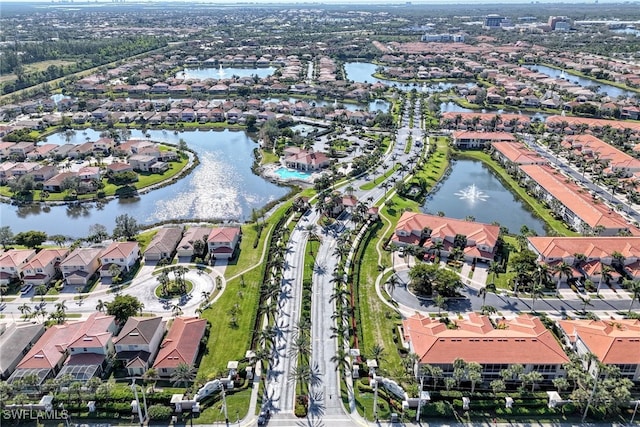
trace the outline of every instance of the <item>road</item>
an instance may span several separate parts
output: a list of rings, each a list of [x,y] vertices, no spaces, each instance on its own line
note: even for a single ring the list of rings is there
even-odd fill
[[[622,209],[620,212],[626,219],[640,223],[640,207],[636,205],[630,205],[627,201],[623,200],[611,192],[608,188],[597,185],[591,179],[588,174],[584,174],[578,170],[571,164],[554,153],[545,146],[537,142],[534,137],[530,136],[526,138],[527,143],[538,153],[549,161],[551,165],[554,165],[566,175],[578,182],[594,194],[598,194],[604,201],[611,204],[620,205]]]
[[[499,295],[492,293],[487,293],[485,300],[478,296],[478,291],[469,287],[465,287],[460,292],[462,297],[448,300],[446,311],[459,312],[480,311],[483,305],[495,307],[498,312],[512,312],[529,311],[533,308],[538,311],[560,316],[567,315],[574,317],[579,316],[585,306],[581,299],[539,298],[534,302],[529,298],[507,295]],[[393,290],[393,299],[411,313],[416,311],[429,312],[439,312],[438,308],[431,299],[418,298],[407,290],[406,284],[409,283],[408,269],[398,270],[397,275],[402,283]],[[628,297],[621,297],[620,299],[612,300],[599,299],[593,298],[587,308],[590,311],[613,314],[617,311],[628,311],[631,301]]]
[[[334,253],[338,228],[340,232],[355,231],[355,225],[346,215],[342,222],[343,227],[323,230],[321,244],[317,254],[313,275],[312,314],[312,351],[311,364],[320,379],[319,384],[312,387],[310,395],[309,415],[315,421],[335,425],[352,425],[353,421],[346,413],[340,397],[340,381],[333,359],[340,344],[331,336],[335,321],[331,316],[335,310],[335,303],[330,299],[333,289],[332,274],[340,261]],[[377,176],[393,168],[395,164],[408,165],[416,161],[422,149],[423,132],[420,128],[420,108],[418,104],[412,106],[407,102],[402,124],[397,130],[396,143],[390,152],[386,154],[376,172],[366,174],[341,186],[340,190],[351,186],[358,200],[365,201],[371,206],[384,197],[387,191],[379,185],[371,190],[362,190],[362,186],[370,182],[373,174]],[[278,346],[279,353],[274,361],[274,367],[269,373],[267,385],[267,397],[274,412],[274,421],[279,425],[289,422],[293,407],[295,387],[288,374],[294,368],[295,358],[290,356],[291,327],[283,333]],[[284,291],[291,294],[277,316],[279,324],[299,318],[302,274],[304,268],[302,256],[304,252],[307,239],[303,230],[307,224],[315,224],[320,217],[316,211],[303,218],[303,223],[294,230],[289,241],[290,250],[286,261],[290,268],[285,272]],[[404,178],[408,171],[399,169],[384,180],[392,184]],[[405,151],[409,135],[414,140],[410,150]],[[409,115],[414,115],[413,127],[410,127]],[[292,310],[296,306],[298,311]]]

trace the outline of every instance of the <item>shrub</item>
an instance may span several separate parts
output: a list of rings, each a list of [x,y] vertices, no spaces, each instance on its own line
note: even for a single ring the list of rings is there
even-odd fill
[[[162,405],[153,405],[148,408],[148,415],[151,420],[162,420],[169,419],[172,413],[172,408]]]

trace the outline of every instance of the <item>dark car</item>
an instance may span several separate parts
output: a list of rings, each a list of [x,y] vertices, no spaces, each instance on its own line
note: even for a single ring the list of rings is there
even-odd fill
[[[266,411],[261,411],[261,412],[258,417],[258,425],[265,425],[267,422],[270,416],[270,411],[268,410],[264,410]]]

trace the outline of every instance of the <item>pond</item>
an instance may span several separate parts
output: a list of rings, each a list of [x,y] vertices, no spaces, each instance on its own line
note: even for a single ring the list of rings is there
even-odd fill
[[[585,88],[592,86],[599,86],[599,93],[602,93],[614,98],[621,96],[629,97],[633,97],[636,93],[605,84],[598,81],[583,77],[573,75],[565,72],[565,71],[541,65],[532,65],[526,67],[532,70],[542,73],[554,78],[561,78],[577,84]]]
[[[547,120],[548,114],[544,114],[539,112],[533,113],[517,111],[505,111],[501,109],[497,110],[489,110],[485,109],[477,110],[466,108],[459,105],[452,101],[442,102],[440,105],[440,111],[444,113],[445,112],[459,112],[461,113],[472,112],[491,113],[504,114],[508,113],[511,114],[515,113],[525,115],[531,118],[532,121],[538,121],[543,122]]]
[[[52,234],[61,234],[77,237],[87,236],[90,225],[100,223],[112,231],[116,215],[127,213],[135,217],[140,224],[151,224],[161,221],[176,219],[211,219],[241,221],[250,219],[252,210],[261,208],[270,202],[287,194],[288,188],[274,184],[252,173],[253,151],[258,145],[242,131],[199,131],[175,133],[169,131],[149,130],[150,140],[177,144],[180,139],[184,139],[188,146],[198,154],[201,163],[189,175],[175,183],[142,195],[138,198],[113,200],[105,204],[85,203],[72,206],[54,206],[48,207],[37,205],[18,207],[0,203],[0,214],[3,225],[9,225],[14,233],[27,230],[40,230]],[[86,136],[81,131],[75,132],[71,142],[84,142],[86,137],[95,140],[100,136],[96,131],[88,130]],[[47,138],[48,143],[65,143],[67,138],[60,133]],[[135,130],[131,132],[131,138],[144,139],[142,132]]]
[[[455,86],[455,83],[447,83],[441,82],[437,83],[415,82],[407,83],[384,79],[375,78],[373,75],[379,66],[373,63],[359,62],[348,62],[344,64],[346,79],[356,82],[365,83],[372,83],[379,82],[389,86],[395,87],[403,91],[410,91],[413,89],[423,92],[430,92],[445,91]]]
[[[262,68],[245,68],[223,67],[217,68],[210,67],[206,68],[186,68],[175,75],[176,78],[205,80],[208,79],[225,79],[233,77],[231,76],[244,77],[249,77],[257,75],[259,78],[263,78],[271,76],[275,72],[276,68],[272,67]]]
[[[459,160],[452,163],[449,176],[445,177],[438,188],[429,196],[422,208],[424,212],[432,214],[443,212],[448,217],[463,219],[471,215],[478,222],[489,223],[496,222],[506,227],[513,233],[518,233],[521,227],[525,225],[540,235],[545,235],[544,223],[527,210],[525,204],[506,188],[494,173],[480,161],[468,160]]]

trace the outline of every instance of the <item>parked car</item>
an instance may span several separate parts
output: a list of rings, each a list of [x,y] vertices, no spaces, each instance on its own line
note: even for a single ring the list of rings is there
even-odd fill
[[[268,410],[264,410],[260,412],[258,419],[258,425],[265,425],[267,422],[270,416],[270,411]]]

